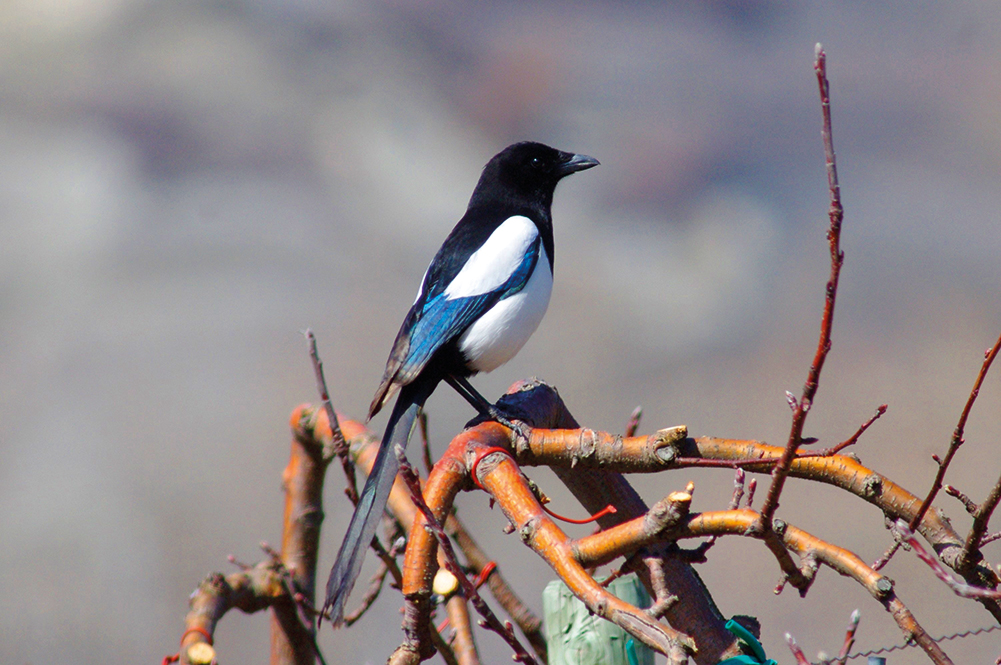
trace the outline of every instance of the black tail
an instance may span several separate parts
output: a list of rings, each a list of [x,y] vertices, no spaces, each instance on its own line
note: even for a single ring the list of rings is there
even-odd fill
[[[389,497],[399,466],[394,450],[396,445],[406,448],[417,414],[433,387],[429,390],[410,384],[401,391],[389,420],[378,454],[367,480],[327,583],[324,611],[329,610],[330,620],[335,627],[342,623],[346,601],[358,577],[366,553],[374,536]]]

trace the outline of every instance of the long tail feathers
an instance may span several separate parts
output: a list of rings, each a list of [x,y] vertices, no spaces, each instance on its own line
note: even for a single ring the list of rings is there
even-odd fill
[[[329,610],[330,621],[335,627],[342,624],[346,601],[359,575],[365,555],[374,536],[389,497],[399,466],[394,450],[396,445],[406,447],[418,412],[427,395],[416,395],[410,390],[404,389],[398,398],[388,423],[375,463],[362,491],[355,511],[327,582],[324,611]]]

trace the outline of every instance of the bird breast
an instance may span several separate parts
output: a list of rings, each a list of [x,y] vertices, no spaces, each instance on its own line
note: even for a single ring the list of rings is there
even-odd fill
[[[498,302],[474,322],[459,338],[458,346],[466,360],[469,368],[477,372],[489,372],[507,362],[517,354],[538,327],[548,307],[553,281],[550,262],[544,247],[540,244],[540,255],[524,289]]]

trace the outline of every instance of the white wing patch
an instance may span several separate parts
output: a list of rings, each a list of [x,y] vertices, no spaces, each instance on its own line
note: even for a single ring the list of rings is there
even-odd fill
[[[417,295],[412,306],[417,304],[417,303],[421,298],[423,294],[424,290],[424,284],[426,280],[428,272],[429,272],[431,267],[429,263],[429,265],[426,269],[424,274],[421,279]]]
[[[476,296],[491,292],[503,285],[522,263],[526,253],[538,235],[538,229],[531,220],[523,216],[512,216],[499,225],[481,247],[471,255],[466,263],[444,292],[444,296],[448,299]],[[544,268],[544,272],[549,273],[548,260],[544,261],[540,260],[534,272],[538,273],[540,268]]]
[[[474,322],[459,338],[458,345],[470,368],[480,372],[489,372],[510,360],[517,354],[537,328],[547,310],[553,281],[548,258],[544,247],[540,247],[540,256],[526,285],[521,291],[498,302]]]

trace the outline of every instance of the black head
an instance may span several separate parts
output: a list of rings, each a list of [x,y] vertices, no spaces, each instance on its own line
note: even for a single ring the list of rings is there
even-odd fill
[[[472,205],[479,198],[502,198],[510,200],[521,199],[527,204],[548,207],[551,203],[554,190],[559,181],[570,174],[599,165],[597,160],[589,156],[560,151],[540,143],[532,142],[523,142],[511,145],[492,158],[485,167],[473,196]]]

